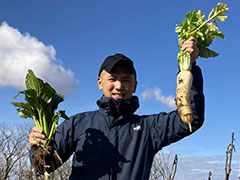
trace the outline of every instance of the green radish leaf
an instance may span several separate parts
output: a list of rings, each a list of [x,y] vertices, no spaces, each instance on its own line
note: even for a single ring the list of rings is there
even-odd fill
[[[32,70],[28,70],[28,74],[26,76],[25,84],[27,89],[23,91],[19,91],[18,94],[13,98],[17,98],[20,94],[25,95],[25,101],[27,102],[12,102],[12,106],[13,105],[18,108],[17,113],[23,118],[32,118],[37,126],[38,127],[44,131],[44,133],[50,141],[49,135],[50,136],[52,136],[55,132],[58,122],[60,116],[64,118],[64,119],[68,119],[68,117],[65,113],[65,111],[60,111],[56,113],[55,114],[55,110],[58,108],[58,104],[64,101],[64,96],[61,94],[57,94],[57,93],[47,82],[43,82],[40,78],[37,78]]]
[[[216,16],[217,19],[221,22],[225,21],[227,18],[227,16]]]
[[[215,57],[219,55],[220,54],[216,52],[207,48],[203,48],[199,49],[200,53],[199,51],[199,56],[203,58]]]
[[[37,78],[36,77],[32,70],[29,70],[27,75],[26,78],[26,82],[25,80],[26,87],[27,89],[31,89],[36,91],[36,95],[39,97],[41,93],[43,87],[44,87],[43,83],[44,85],[43,81]]]
[[[68,120],[69,120],[69,118],[65,113],[65,111],[58,111],[60,112],[60,116],[65,119]]]
[[[208,31],[218,31],[219,29],[216,25],[211,22],[212,23],[208,23],[206,24],[208,29],[210,30]]]
[[[219,54],[212,50],[211,51],[208,47],[212,44],[214,38],[220,38],[224,39],[225,38],[222,32],[219,31],[218,23],[217,20],[220,22],[226,21],[227,17],[225,14],[229,9],[226,4],[222,3],[218,3],[215,8],[212,9],[208,16],[208,17],[207,21],[201,10],[194,9],[193,12],[189,12],[186,14],[186,18],[184,18],[182,24],[177,25],[175,29],[175,30],[178,34],[178,42],[185,41],[189,39],[191,37],[195,37],[197,40],[197,45],[199,49],[199,56],[205,58],[215,57],[219,55]],[[184,57],[188,62],[188,55],[187,57],[184,53],[179,53],[178,56],[177,55],[179,67],[182,67],[182,69],[191,69],[191,62],[190,64],[185,62]],[[190,65],[187,68],[186,65]]]
[[[21,109],[17,109],[17,113],[19,114],[21,118],[32,118],[32,113],[24,109],[22,111]]]
[[[209,35],[212,39],[217,38],[225,39],[225,37],[222,32],[218,31],[220,32],[213,32]]]
[[[30,109],[30,105],[28,103],[16,102],[11,102],[11,104],[17,107],[18,107],[26,109]]]
[[[215,11],[215,8],[213,8],[210,13],[209,12],[208,19],[210,19],[211,18]]]

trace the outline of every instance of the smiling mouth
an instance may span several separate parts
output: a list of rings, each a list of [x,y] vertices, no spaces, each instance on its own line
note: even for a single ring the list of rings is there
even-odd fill
[[[122,93],[113,93],[112,96],[114,99],[122,99],[124,96],[124,94]]]

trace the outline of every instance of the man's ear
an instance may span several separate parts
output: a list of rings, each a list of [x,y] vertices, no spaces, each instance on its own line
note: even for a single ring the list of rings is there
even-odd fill
[[[102,81],[101,77],[98,77],[97,81],[98,85],[98,89],[101,90],[102,90]]]
[[[134,93],[136,92],[137,85],[137,81],[135,81],[134,88],[133,94]]]

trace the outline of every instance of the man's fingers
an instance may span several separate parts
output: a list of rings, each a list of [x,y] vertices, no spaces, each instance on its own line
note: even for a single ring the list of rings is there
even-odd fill
[[[192,41],[187,41],[183,43],[181,49],[183,51],[187,49],[188,48],[196,48],[197,45],[195,45],[197,44]]]
[[[180,47],[181,49],[184,43],[184,41],[181,41],[180,43]]]
[[[41,129],[36,126],[32,128],[32,132],[41,133],[43,132]]]
[[[35,126],[32,130],[32,131],[29,135],[29,146],[32,148],[36,148],[39,143],[44,143],[42,144],[46,143],[45,138],[45,136],[42,132],[42,130],[36,127]]]
[[[32,132],[31,134],[30,132],[29,138],[34,139],[34,138],[41,139],[45,139],[45,135],[41,133],[36,132]]]
[[[37,138],[32,136],[29,136],[29,146],[34,149],[36,149],[39,144],[45,144],[46,142],[47,141],[41,138]]]
[[[31,141],[30,139],[29,144],[34,145],[45,144],[46,142],[46,140],[35,138],[31,139]]]
[[[195,50],[191,47],[187,47],[183,49],[182,50],[182,51],[186,51],[190,53],[192,55],[194,51]]]
[[[186,41],[184,42],[180,42],[180,46],[182,51],[186,51],[189,52],[192,58],[193,62],[197,59],[199,52],[199,50],[197,46],[197,39],[192,37],[190,38]]]
[[[190,41],[197,42],[197,39],[193,37],[191,37],[187,40]]]

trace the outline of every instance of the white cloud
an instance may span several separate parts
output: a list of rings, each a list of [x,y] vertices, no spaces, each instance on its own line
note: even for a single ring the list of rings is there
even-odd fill
[[[178,156],[178,160],[176,174],[174,180],[207,180],[208,178],[209,172],[210,170],[212,174],[211,179],[215,180],[219,180],[224,179],[225,175],[225,172],[226,156],[223,151],[223,155],[218,155],[196,156],[190,156],[184,157]],[[162,150],[157,153],[155,157],[154,161],[158,160],[164,163],[171,169],[174,160],[174,156],[173,151],[169,150],[165,151],[166,150]],[[233,153],[231,165],[231,170],[229,180],[237,180],[240,175],[240,154],[237,154]]]
[[[161,103],[170,108],[174,108],[176,107],[174,99],[174,97],[170,95],[170,96],[167,97],[163,95],[161,90],[158,88],[154,88],[152,89],[148,89],[144,91],[141,95],[143,99],[144,100],[152,98],[154,98]]]
[[[36,38],[31,36],[28,33],[22,34],[16,29],[10,26],[4,21],[0,27],[0,86],[10,86],[14,87],[18,89],[25,89],[25,79],[28,69],[32,69],[37,76],[50,84],[60,93],[60,92],[67,96],[78,85],[78,81],[74,78],[74,74],[70,70],[66,70],[61,64],[60,60],[56,59],[56,51],[52,45],[46,46]]]
[[[175,180],[198,180],[207,179],[209,171],[213,172],[212,173],[212,179],[224,179],[225,175],[225,170],[226,156],[224,155],[214,155],[210,156],[203,156],[187,157],[179,158],[178,163],[178,167]],[[234,154],[231,166],[230,180],[238,179],[238,177],[240,174],[240,155]]]

